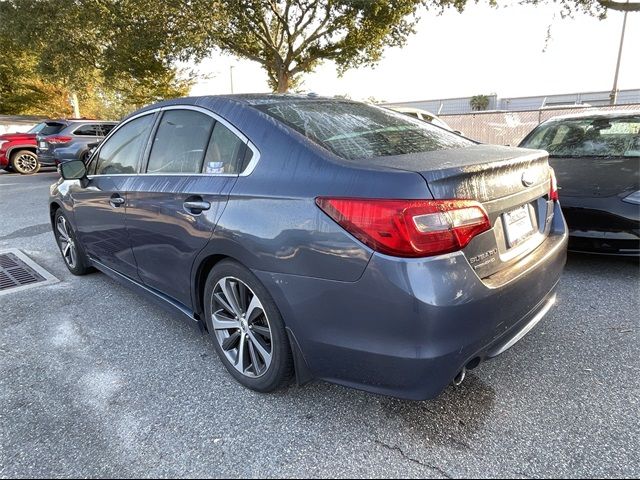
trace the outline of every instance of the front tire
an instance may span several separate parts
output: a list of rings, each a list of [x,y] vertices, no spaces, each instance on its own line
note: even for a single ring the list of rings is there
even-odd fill
[[[205,286],[204,305],[207,326],[217,352],[228,371],[239,383],[248,388],[263,393],[274,391],[290,381],[293,376],[293,359],[283,321],[275,303],[262,283],[246,268],[234,261],[226,260],[217,264],[210,273]]]
[[[62,210],[58,209],[54,217],[54,235],[64,261],[69,271],[74,275],[79,276],[84,275],[92,271],[86,256],[81,246],[78,242],[74,231],[67,219]]]
[[[24,175],[35,174],[40,170],[41,166],[35,153],[28,150],[20,150],[12,154],[11,159],[11,165],[13,170]]]

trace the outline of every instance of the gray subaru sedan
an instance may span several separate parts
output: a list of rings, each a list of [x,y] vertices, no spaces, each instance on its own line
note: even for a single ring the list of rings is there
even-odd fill
[[[78,276],[97,269],[184,316],[207,332],[225,368],[244,386],[264,393],[297,379],[299,385],[315,378],[369,391],[409,399],[432,399],[451,383],[461,383],[467,370],[509,349],[539,322],[554,304],[556,287],[566,260],[567,228],[560,209],[553,172],[543,151],[484,145],[398,113],[353,101],[290,95],[234,95],[176,99],[147,107],[122,120],[85,162],[74,161],[60,165],[62,178],[51,187],[50,214],[54,235],[68,269]]]

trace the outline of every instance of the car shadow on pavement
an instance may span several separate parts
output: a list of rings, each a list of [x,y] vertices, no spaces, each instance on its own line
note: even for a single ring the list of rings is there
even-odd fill
[[[629,274],[627,275],[640,274],[640,257],[631,257],[607,255],[603,255],[574,252],[569,252],[566,267],[566,272],[574,273],[581,273],[593,275],[594,271],[605,273],[616,273],[620,275]]]
[[[471,449],[472,439],[478,432],[483,430],[493,411],[496,395],[494,390],[473,373],[468,373],[464,382],[458,386],[451,385],[436,399],[425,401],[411,401],[363,392],[319,381],[300,387],[294,386],[271,395],[288,402],[310,406],[307,420],[313,421],[315,416],[314,411],[344,410],[345,415],[353,415],[360,419],[367,419],[370,436],[374,443],[388,450],[394,450],[407,459],[421,464],[419,455],[415,460],[407,450],[407,445],[424,448],[439,447],[451,448],[458,451]],[[388,428],[391,424],[396,428]]]
[[[449,386],[440,396],[433,400],[420,402],[412,402],[391,398],[383,398],[380,403],[388,416],[397,416],[401,419],[402,427],[409,430],[423,445],[444,446],[459,450],[471,450],[471,445],[468,441],[477,431],[481,430],[493,409],[495,398],[495,391],[471,372],[460,386]]]

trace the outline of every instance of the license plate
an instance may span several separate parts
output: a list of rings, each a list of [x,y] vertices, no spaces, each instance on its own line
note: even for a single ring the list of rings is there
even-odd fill
[[[40,142],[39,143],[39,148],[44,149],[48,148],[47,147],[47,146],[46,142],[42,141]]]
[[[509,247],[512,247],[527,239],[530,235],[534,233],[534,227],[532,222],[530,209],[528,205],[525,205],[503,214],[503,218],[504,222],[507,242]]]

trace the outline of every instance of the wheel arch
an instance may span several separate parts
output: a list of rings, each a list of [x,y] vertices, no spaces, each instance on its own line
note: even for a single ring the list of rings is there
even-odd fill
[[[6,155],[10,162],[12,161],[14,153],[15,153],[21,150],[27,150],[31,152],[35,155],[37,156],[37,149],[35,145],[14,145],[7,149],[6,154]]]
[[[241,264],[238,260],[227,255],[219,254],[211,254],[200,260],[196,268],[193,277],[194,283],[194,287],[192,295],[192,300],[194,308],[194,312],[201,322],[203,328],[207,329],[204,319],[204,292],[207,278],[212,269],[220,262],[227,259],[233,260]]]
[[[49,205],[49,211],[50,221],[52,228],[55,228],[55,216],[58,210],[62,208],[62,206],[59,202],[55,201],[51,201]]]
[[[207,331],[206,321],[204,318],[204,292],[207,278],[212,269],[223,260],[232,260],[245,267],[251,269],[241,261],[230,255],[215,253],[217,254],[211,254],[199,260],[193,276],[195,287],[192,294],[194,310],[203,331]],[[313,376],[298,342],[292,330],[287,326],[285,317],[283,314],[287,336],[293,355],[293,365],[296,382],[299,386],[305,384],[312,380]],[[278,309],[281,310],[277,300],[271,291],[270,293]],[[265,284],[265,288],[269,291],[269,289]]]

